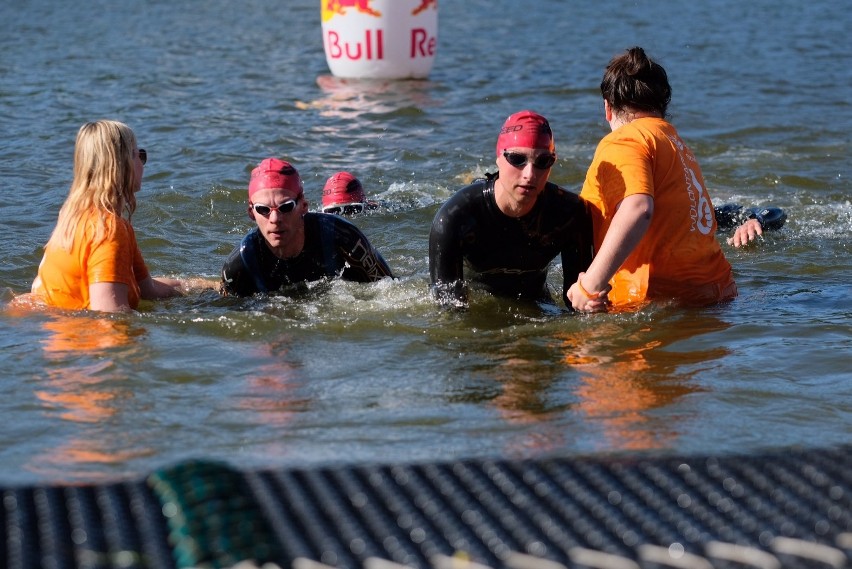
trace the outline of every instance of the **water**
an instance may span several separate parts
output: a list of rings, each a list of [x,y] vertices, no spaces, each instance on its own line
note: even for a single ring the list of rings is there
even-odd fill
[[[852,334],[849,177],[850,85],[849,12],[841,1],[786,2],[717,0],[674,7],[665,1],[573,3],[541,0],[522,6],[507,0],[441,2],[438,57],[429,82],[341,82],[329,77],[321,42],[318,1],[312,0],[146,2],[23,0],[0,6],[0,239],[4,258],[0,275],[0,341],[4,380],[0,386],[0,483],[96,481],[136,476],[189,457],[218,458],[240,467],[660,451],[725,453],[792,445],[807,447],[848,443],[852,429]],[[439,204],[474,176],[492,170],[497,129],[508,113],[532,107],[552,119],[560,158],[550,179],[578,191],[598,139],[607,132],[597,86],[607,59],[631,45],[641,45],[667,67],[673,86],[672,120],[699,157],[715,203],[772,204],[788,210],[788,225],[755,248],[726,249],[742,295],[731,305],[688,311],[657,306],[633,315],[570,316],[550,309],[479,296],[465,315],[439,312],[428,296],[427,229]],[[315,207],[325,178],[341,168],[359,175],[370,195],[391,205],[357,221],[400,276],[396,282],[317,284],[303,299],[222,299],[213,290],[143,307],[138,315],[109,317],[24,313],[8,308],[10,298],[28,289],[71,179],[74,136],[83,121],[116,117],[132,126],[150,157],[133,225],[153,274],[217,278],[223,259],[252,224],[245,214],[245,189],[251,167],[267,155],[287,157],[298,166]],[[557,265],[550,278],[557,287],[561,276]]]

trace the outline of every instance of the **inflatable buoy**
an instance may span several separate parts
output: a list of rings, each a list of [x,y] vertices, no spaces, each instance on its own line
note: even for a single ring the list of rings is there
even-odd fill
[[[394,79],[417,78],[427,78],[433,65],[437,47],[438,0],[320,0],[323,39],[326,58],[331,73],[337,77]]]

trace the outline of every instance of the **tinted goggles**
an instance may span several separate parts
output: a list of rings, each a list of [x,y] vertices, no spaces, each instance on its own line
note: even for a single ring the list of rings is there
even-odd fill
[[[144,166],[147,162],[147,152],[144,148],[140,148],[137,150],[140,161]]]
[[[255,213],[268,218],[271,214],[272,210],[276,210],[281,214],[286,214],[294,210],[298,202],[301,198],[301,195],[295,199],[287,200],[275,207],[264,204],[257,203],[251,204],[251,207]]]
[[[530,157],[522,153],[516,152],[504,151],[503,156],[509,164],[516,168],[523,169],[530,160]],[[549,168],[556,162],[556,156],[553,154],[543,154],[536,157],[532,162],[533,167],[537,169],[544,170]]]
[[[365,207],[363,203],[351,203],[347,204],[339,204],[323,207],[322,210],[325,213],[340,215],[352,215],[362,213]]]

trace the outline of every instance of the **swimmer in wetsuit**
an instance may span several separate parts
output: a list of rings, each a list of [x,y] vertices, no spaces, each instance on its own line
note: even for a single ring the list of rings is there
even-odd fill
[[[497,142],[497,173],[459,190],[437,212],[432,225],[429,241],[429,261],[432,292],[442,306],[465,307],[468,301],[467,283],[464,272],[466,266],[471,280],[497,295],[539,301],[554,302],[546,283],[548,269],[555,256],[561,255],[563,274],[563,301],[568,288],[592,260],[592,240],[590,220],[579,197],[546,180],[556,157],[552,132],[546,118],[532,111],[521,111],[506,119]]]
[[[300,176],[294,167],[288,163],[274,158],[267,158],[253,171],[249,187],[249,215],[259,225],[249,233],[225,261],[222,271],[222,292],[227,295],[248,296],[257,293],[275,292],[289,285],[337,277],[358,282],[371,282],[393,276],[387,263],[362,232],[352,223],[338,216],[309,212]]]

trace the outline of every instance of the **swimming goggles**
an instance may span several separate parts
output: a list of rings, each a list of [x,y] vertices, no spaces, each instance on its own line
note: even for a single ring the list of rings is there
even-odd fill
[[[516,168],[523,169],[530,160],[530,157],[522,153],[506,151],[504,151],[503,156],[509,164]],[[556,156],[553,154],[541,154],[532,161],[534,168],[542,170],[550,168],[556,162]]]
[[[357,203],[337,204],[323,207],[322,209],[323,213],[335,214],[338,215],[352,215],[362,213],[365,207],[364,203]]]
[[[298,202],[301,198],[300,196],[295,199],[287,200],[275,207],[264,204],[256,203],[250,205],[254,212],[264,217],[269,217],[272,210],[275,210],[282,214],[288,213],[294,210]]]

